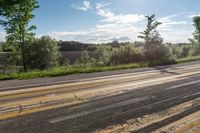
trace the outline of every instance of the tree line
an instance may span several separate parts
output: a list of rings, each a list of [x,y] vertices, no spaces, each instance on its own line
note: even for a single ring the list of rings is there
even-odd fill
[[[141,42],[131,43],[130,42],[122,43],[116,41],[111,43],[105,44],[93,45],[95,44],[85,44],[77,42],[71,41],[69,42],[57,41],[53,39],[48,36],[44,36],[40,38],[36,38],[33,31],[37,27],[34,25],[30,25],[30,21],[36,16],[32,13],[35,9],[39,8],[39,3],[35,0],[0,0],[0,15],[1,17],[0,24],[6,32],[6,42],[0,46],[2,50],[6,51],[11,52],[10,58],[10,62],[15,65],[22,65],[24,71],[31,69],[45,69],[59,65],[60,51],[83,51],[81,56],[77,63],[83,65],[114,65],[131,63],[136,62],[144,62],[165,64],[172,62],[174,62],[176,58],[181,58],[183,57],[200,55],[200,15],[193,18],[195,30],[193,34],[193,38],[190,38],[190,45],[172,45],[168,43],[164,43],[163,39],[159,33],[157,29],[162,23],[157,21],[155,15],[146,16],[147,24],[145,30],[137,37],[143,40]],[[94,55],[89,55],[87,51],[94,51]],[[69,64],[71,62],[65,61]]]

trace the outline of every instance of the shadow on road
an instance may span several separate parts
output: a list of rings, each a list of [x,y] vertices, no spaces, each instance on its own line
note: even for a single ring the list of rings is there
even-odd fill
[[[155,105],[154,106],[155,102],[161,101],[161,99],[151,100],[146,101],[143,103],[140,102],[136,104],[120,108],[113,110],[109,110],[97,113],[91,114],[90,117],[86,116],[77,119],[82,120],[87,120],[92,121],[78,127],[76,126],[73,128],[72,124],[70,127],[72,128],[72,132],[81,132],[79,131],[86,132],[92,132],[97,130],[98,129],[103,129],[111,125],[115,125],[122,124],[126,123],[128,119],[129,120],[135,118],[141,117],[164,110],[189,101],[199,97],[199,95],[195,95],[190,97],[182,99],[176,98],[178,99],[172,99]],[[150,125],[137,131],[133,131],[133,133],[148,133],[155,130],[165,126],[178,120],[182,118],[199,110],[200,110],[200,106],[199,106],[189,109],[182,113],[166,119],[164,120]],[[183,88],[179,88],[184,92],[178,94],[181,98],[185,95]],[[199,90],[196,88],[191,88],[197,91]],[[101,116],[101,118],[97,120],[93,120],[96,119]],[[129,92],[128,92],[128,94],[133,94]],[[190,95],[190,93],[189,93],[186,95]],[[176,95],[174,91],[173,93]],[[73,123],[72,120],[71,123]],[[194,93],[196,92],[191,92]]]
[[[179,73],[168,71],[170,70],[165,70],[170,68],[172,70],[178,70],[181,68],[177,68],[169,66],[158,66],[154,67],[155,70],[159,70],[161,74],[170,73],[168,74],[178,75]]]
[[[197,107],[194,107],[185,111],[181,113],[165,119],[161,121],[157,122],[154,123],[141,129],[136,131],[132,131],[131,133],[149,133],[163,127],[168,125],[187,116],[196,112],[200,110],[200,106],[195,106]]]

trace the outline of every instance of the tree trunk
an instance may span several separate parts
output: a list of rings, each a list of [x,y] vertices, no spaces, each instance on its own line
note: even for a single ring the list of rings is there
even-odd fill
[[[23,69],[26,73],[27,72],[27,68],[26,61],[25,53],[24,42],[23,43],[21,49],[22,54],[21,52],[22,56]]]

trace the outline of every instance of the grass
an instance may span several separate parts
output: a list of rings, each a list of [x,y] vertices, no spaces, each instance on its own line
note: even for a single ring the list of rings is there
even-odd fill
[[[127,69],[140,68],[153,66],[160,65],[167,65],[158,63],[152,65],[147,63],[132,63],[134,64],[129,64],[113,66],[77,66],[79,65],[68,66],[56,67],[51,69],[39,71],[40,70],[36,70],[27,72],[15,72],[7,74],[0,74],[0,80],[4,80],[19,79],[28,79],[46,77],[51,77],[67,75],[85,73],[91,73],[96,72],[111,71],[116,70]],[[179,59],[177,59],[175,63],[174,61],[173,64],[180,63],[188,62],[192,61],[196,61],[200,60],[200,56],[196,56],[194,57],[190,57]],[[171,64],[173,63],[168,63]]]
[[[144,63],[133,63],[135,64],[130,64],[114,66],[76,66],[78,65],[70,66],[56,67],[51,69],[39,71],[39,70],[32,71],[26,72],[13,73],[7,74],[0,74],[0,80],[4,80],[19,79],[27,79],[43,77],[51,77],[67,75],[75,74],[86,73],[101,72],[106,71],[110,71],[124,69],[136,68],[140,68],[149,66],[148,64]]]
[[[199,61],[200,60],[200,56],[192,56],[188,57],[179,59],[176,60],[177,63],[182,63],[194,61]]]

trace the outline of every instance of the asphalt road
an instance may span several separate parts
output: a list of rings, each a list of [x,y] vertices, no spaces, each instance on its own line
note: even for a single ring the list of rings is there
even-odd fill
[[[187,109],[180,110],[173,114],[169,112],[165,113],[166,117],[164,117],[155,121],[150,120],[147,124],[142,123],[135,128],[130,129],[126,131],[119,130],[118,132],[137,132],[146,133],[153,132],[168,125],[184,118],[196,112],[200,111],[200,106],[199,102],[200,94],[200,64],[191,64],[193,65],[174,66],[176,67],[141,73],[135,73],[106,77],[102,77],[99,79],[89,79],[73,83],[69,83],[49,89],[49,87],[41,88],[36,88],[37,92],[32,90],[36,89],[32,87],[30,92],[23,90],[19,94],[18,90],[5,92],[5,94],[0,97],[0,109],[5,105],[17,104],[30,101],[30,103],[47,97],[47,100],[53,97],[57,98],[58,97],[68,97],[68,94],[76,93],[76,100],[80,100],[81,102],[63,106],[48,110],[44,109],[43,111],[37,112],[37,111],[25,114],[21,116],[14,116],[8,119],[2,119],[0,122],[0,133],[88,133],[97,131],[101,132],[102,129],[109,129],[108,127],[115,125],[122,125],[128,121],[134,119],[138,120],[150,117],[152,114],[156,114],[163,111],[178,107],[180,105],[191,102],[192,106],[186,106]],[[103,95],[99,95],[100,91],[105,93]],[[63,102],[74,102],[69,100]],[[103,132],[107,132],[110,130],[106,130]]]
[[[162,66],[153,67],[149,68],[150,67],[143,68],[129,69],[112,71],[104,72],[93,73],[85,74],[79,74],[63,76],[55,77],[50,77],[33,79],[23,80],[14,80],[0,81],[0,92],[3,91],[21,89],[31,87],[36,86],[34,87],[42,86],[58,84],[65,83],[76,82],[81,80],[84,79],[90,78],[107,76],[125,74],[139,72],[143,72],[155,70],[161,70],[165,68],[173,68],[190,65],[196,65],[200,64],[200,61],[196,61],[194,62],[184,63],[172,65]]]

